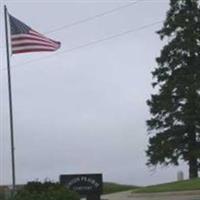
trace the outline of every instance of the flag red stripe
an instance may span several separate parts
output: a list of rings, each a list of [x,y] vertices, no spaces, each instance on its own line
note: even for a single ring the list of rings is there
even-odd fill
[[[43,43],[43,45],[35,44],[22,44],[20,45],[12,45],[12,47],[13,49],[18,47],[22,47],[35,46],[39,46],[37,45],[47,47],[55,49],[57,49],[57,47],[48,45],[44,45]]]
[[[24,53],[35,52],[48,51],[54,51],[54,49],[41,49],[37,48],[39,49],[33,49],[21,50],[17,50],[11,52],[14,54]]]
[[[18,34],[20,35],[15,35],[11,36],[12,41],[15,41],[24,39],[28,39],[42,41],[46,42],[57,43],[57,42],[49,40],[45,38],[31,35],[32,34]]]
[[[33,46],[30,45],[26,46],[14,47],[13,46],[12,51],[24,50],[26,50],[33,49],[31,50],[38,49],[46,49],[49,50],[47,49],[54,50],[58,49],[58,46],[57,48],[53,47],[49,47],[48,45],[48,47],[41,45],[35,45]]]
[[[44,43],[37,41],[39,42],[31,41],[26,42],[28,41],[21,41],[21,43],[15,43],[17,44],[13,43],[12,44],[13,49],[15,47],[31,46],[37,46],[37,45],[49,47],[56,48],[58,48],[59,45],[58,44]]]
[[[28,36],[24,36],[16,38],[11,38],[12,42],[16,41],[27,40],[39,41],[44,42],[52,43],[53,45],[53,42],[52,42],[45,40],[44,40],[40,38],[31,38],[33,37],[26,35]],[[58,43],[59,42],[54,42],[54,43]]]

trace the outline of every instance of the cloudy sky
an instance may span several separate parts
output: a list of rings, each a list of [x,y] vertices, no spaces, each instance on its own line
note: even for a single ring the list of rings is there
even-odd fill
[[[10,13],[36,30],[62,43],[62,48],[54,53],[36,53],[16,55],[11,57],[15,136],[16,158],[16,167],[17,183],[24,183],[31,180],[48,178],[57,181],[60,174],[81,173],[103,173],[105,181],[142,185],[153,184],[175,180],[177,171],[183,170],[187,176],[187,168],[184,164],[176,168],[165,168],[149,169],[145,164],[147,160],[145,155],[148,139],[145,122],[150,116],[145,102],[153,91],[151,87],[152,78],[150,73],[156,65],[155,59],[163,45],[155,31],[161,29],[162,23],[156,22],[164,20],[168,9],[169,0],[140,0],[136,2],[125,0],[121,1],[115,0],[70,0],[9,0],[1,1],[1,12],[5,3]],[[11,184],[10,142],[6,62],[5,49],[4,23],[1,19],[1,34],[0,109],[0,184]],[[145,26],[154,23],[158,23],[151,26]]]

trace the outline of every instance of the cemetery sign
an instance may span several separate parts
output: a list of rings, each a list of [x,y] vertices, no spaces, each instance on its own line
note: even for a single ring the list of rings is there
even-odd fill
[[[103,181],[102,174],[75,174],[73,175],[60,175],[60,183],[64,185],[69,189],[74,191],[80,194],[81,196],[96,195],[100,196],[103,192]]]

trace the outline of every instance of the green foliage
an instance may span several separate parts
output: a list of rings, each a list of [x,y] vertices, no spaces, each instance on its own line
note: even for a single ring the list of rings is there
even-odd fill
[[[118,192],[131,190],[139,187],[135,186],[127,185],[125,185],[113,183],[104,183],[103,186],[103,190],[104,194],[108,194]]]
[[[12,200],[68,200],[66,199],[75,200],[79,200],[79,196],[75,193],[68,190],[63,186],[58,183],[47,182],[43,183],[39,182],[31,182],[29,183],[23,187],[23,189],[17,191],[17,192]]]
[[[196,190],[200,190],[200,179],[195,179],[191,180],[181,181],[169,183],[157,185],[149,186],[141,188],[134,190],[135,193],[147,193],[164,192],[181,191],[187,191]]]
[[[0,200],[5,200],[5,196],[3,192],[0,191]]]
[[[0,186],[0,200],[6,200],[6,198],[9,194],[8,193],[8,188],[7,188],[4,186]]]
[[[158,33],[163,41],[166,39],[167,43],[161,51],[161,55],[156,60],[159,66],[152,72],[154,80],[152,85],[157,88],[158,93],[151,95],[151,99],[147,101],[152,116],[147,122],[148,130],[151,135],[148,148],[146,152],[148,157],[148,165],[170,165],[168,164],[178,165],[181,158],[189,164],[189,172],[191,178],[198,176],[198,167],[200,163],[200,8],[198,0],[171,0],[170,3],[170,11],[169,9],[163,28]]]

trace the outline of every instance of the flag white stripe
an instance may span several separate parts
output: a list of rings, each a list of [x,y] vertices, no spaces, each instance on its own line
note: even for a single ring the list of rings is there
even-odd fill
[[[46,38],[46,36],[43,35],[33,30],[31,30],[28,32],[37,36],[44,37]],[[48,38],[47,38],[47,39],[52,40]]]
[[[30,30],[29,33],[30,34],[37,37],[41,38],[46,39],[51,42],[56,42],[52,40],[53,39],[48,38],[45,36],[33,30]]]

